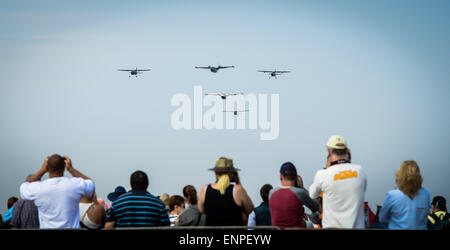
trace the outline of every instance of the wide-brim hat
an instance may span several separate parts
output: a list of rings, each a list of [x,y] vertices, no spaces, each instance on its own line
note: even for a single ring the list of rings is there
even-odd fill
[[[126,189],[124,187],[120,186],[116,187],[114,192],[108,194],[107,198],[112,202],[114,202],[117,198],[123,194],[127,193],[126,192]]]
[[[221,157],[216,160],[216,163],[214,168],[212,168],[208,169],[208,170],[218,172],[227,172],[240,171],[240,169],[234,168],[233,164],[233,160],[229,158],[223,157]]]

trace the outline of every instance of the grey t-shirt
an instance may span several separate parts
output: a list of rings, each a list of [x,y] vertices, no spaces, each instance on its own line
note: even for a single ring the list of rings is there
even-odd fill
[[[205,216],[201,214],[197,206],[195,205],[191,205],[184,209],[183,212],[179,215],[178,219],[179,219],[177,226],[204,226],[205,224]]]
[[[289,188],[301,202],[313,212],[313,213],[319,211],[319,203],[315,200],[310,198],[312,197],[309,196],[309,192],[305,189],[301,187],[297,187],[291,186]],[[281,187],[277,187],[277,188],[272,189],[269,194],[269,201],[271,197],[273,193],[274,193],[278,190],[282,188]]]

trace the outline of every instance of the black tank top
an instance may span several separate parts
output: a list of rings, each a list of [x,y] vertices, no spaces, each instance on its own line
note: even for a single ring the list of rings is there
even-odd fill
[[[217,190],[208,185],[207,190],[206,188],[204,207],[206,215],[206,226],[244,226],[242,215],[242,207],[238,206],[235,202],[233,198],[233,185],[229,185],[229,186],[226,190],[224,195],[221,195],[219,190]]]

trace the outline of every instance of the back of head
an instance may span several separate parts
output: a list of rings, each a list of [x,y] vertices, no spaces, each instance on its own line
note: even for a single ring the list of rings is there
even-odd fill
[[[432,205],[438,210],[441,211],[445,211],[447,210],[446,205],[446,199],[442,196],[435,196],[432,201]]]
[[[57,154],[53,154],[53,155],[49,157],[47,162],[48,166],[48,169],[49,173],[58,174],[63,174],[65,169],[65,158],[64,158]]]
[[[8,197],[7,204],[7,208],[10,209],[13,205],[14,207],[14,205],[18,200],[18,198],[16,197],[10,197],[9,199]]]
[[[149,183],[147,175],[145,172],[138,170],[133,173],[130,178],[130,183],[132,190],[139,191],[146,191],[148,187]]]
[[[284,163],[283,163],[280,169],[280,173],[286,181],[295,181],[297,176],[297,172],[296,168],[294,164],[290,162],[286,162]]]
[[[183,194],[184,196],[191,205],[196,205],[197,203],[197,192],[194,186],[190,185],[188,185],[183,188]]]
[[[169,210],[172,211],[174,210],[176,205],[178,206],[182,206],[184,203],[184,198],[182,196],[176,195],[174,195],[170,197],[169,202]]]
[[[418,192],[422,186],[423,179],[422,178],[418,164],[414,160],[409,160],[401,163],[396,173],[396,183],[398,188],[405,194],[412,199]]]
[[[270,190],[274,188],[269,184],[266,184],[262,186],[260,190],[260,194],[263,200],[263,201],[267,203],[268,202],[268,198]]]

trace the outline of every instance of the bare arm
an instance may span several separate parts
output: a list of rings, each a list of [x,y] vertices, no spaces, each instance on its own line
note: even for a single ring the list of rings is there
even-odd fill
[[[105,229],[114,229],[115,227],[115,222],[114,221],[112,222],[107,222],[105,225]]]
[[[251,213],[253,211],[254,207],[253,203],[247,193],[245,189],[240,185],[236,185],[235,194],[234,196],[235,200],[239,201],[238,203],[239,205],[239,202],[243,209],[243,212],[247,215]]]
[[[199,198],[198,205],[199,211],[203,214],[205,214],[204,205],[205,197],[205,193],[207,186],[207,184],[205,184],[202,188],[200,192],[200,196]]]
[[[80,172],[77,170],[73,168],[72,163],[70,158],[66,156],[64,156],[65,160],[65,166],[67,171],[74,177],[81,178],[85,180],[89,180],[90,178],[84,175]]]
[[[48,171],[48,157],[46,157],[43,164],[42,163],[41,169],[39,169],[36,173],[26,180],[27,182],[31,182],[40,181],[43,175],[45,175]]]

